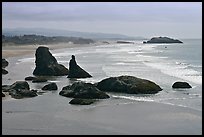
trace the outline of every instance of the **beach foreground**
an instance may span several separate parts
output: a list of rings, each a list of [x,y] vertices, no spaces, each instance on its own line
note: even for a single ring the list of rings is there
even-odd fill
[[[126,102],[125,100],[117,99],[112,99],[112,105],[105,105],[109,100],[103,101],[93,105],[87,106],[75,106],[68,104],[69,99],[64,98],[59,101],[59,97],[48,94],[41,98],[27,99],[19,101],[17,100],[15,104],[11,103],[16,100],[5,101],[3,102],[2,115],[2,135],[11,134],[16,134],[49,135],[91,135],[95,134],[98,135],[103,134],[108,135],[115,134],[120,135],[124,134],[129,135],[138,134],[136,135],[143,134],[151,135],[166,134],[176,135],[183,134],[190,135],[201,134],[202,128],[202,117],[200,112],[192,109],[192,110],[182,107],[177,107],[170,105],[148,102]],[[45,96],[50,99],[45,102]],[[26,103],[29,107],[25,107]],[[63,105],[61,103],[67,103]],[[61,107],[64,106],[65,108]]]

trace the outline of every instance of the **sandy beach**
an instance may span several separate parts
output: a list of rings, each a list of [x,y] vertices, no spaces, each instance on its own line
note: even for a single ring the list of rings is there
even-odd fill
[[[101,42],[95,42],[97,43],[87,44],[80,44],[64,43],[53,44],[43,45],[16,45],[2,46],[2,58],[6,58],[19,56],[31,54],[35,54],[36,49],[40,46],[44,46],[50,48],[48,49],[53,50],[67,48],[82,47],[98,45]]]

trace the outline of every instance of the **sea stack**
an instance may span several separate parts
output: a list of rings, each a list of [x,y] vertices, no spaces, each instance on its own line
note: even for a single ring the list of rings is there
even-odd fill
[[[78,65],[77,64],[75,58],[74,54],[73,56],[72,54],[72,58],[69,63],[69,71],[68,78],[87,78],[92,77],[89,73],[84,70]]]
[[[64,66],[60,64],[59,65],[55,57],[49,52],[49,49],[50,48],[41,46],[37,48],[35,55],[36,59],[35,61],[36,67],[33,72],[33,75],[42,76],[61,76],[68,75],[68,69]]]

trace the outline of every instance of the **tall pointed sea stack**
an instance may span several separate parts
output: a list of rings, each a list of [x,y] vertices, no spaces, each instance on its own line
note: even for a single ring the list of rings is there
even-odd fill
[[[68,75],[68,69],[64,66],[60,64],[59,65],[55,57],[49,52],[49,49],[50,48],[41,46],[37,48],[35,55],[36,59],[35,61],[36,67],[33,72],[33,75],[44,76],[59,76]]]
[[[69,63],[69,71],[68,78],[85,78],[92,77],[89,73],[84,70],[79,66],[78,66],[76,62],[75,57],[76,56],[72,55],[72,58]]]

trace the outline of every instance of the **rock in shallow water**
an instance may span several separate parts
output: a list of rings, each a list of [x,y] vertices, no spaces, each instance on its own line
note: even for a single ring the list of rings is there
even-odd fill
[[[73,56],[72,54],[72,58],[69,63],[69,71],[68,78],[87,78],[92,77],[89,73],[84,70],[78,65],[77,64],[75,58],[74,54]]]
[[[41,89],[44,90],[57,90],[58,88],[56,84],[57,83],[51,83],[46,85]]]
[[[2,91],[5,92],[9,92],[9,96],[10,94],[12,98],[19,99],[29,97],[33,97],[37,96],[37,90],[30,90],[29,84],[25,81],[16,81],[16,82],[9,86],[10,85],[2,85]]]
[[[105,93],[101,91],[97,88],[96,88],[94,84],[81,82],[76,82],[71,85],[69,85],[65,87],[63,87],[62,92],[61,90],[59,94],[63,96],[76,98],[91,99],[105,99],[110,97]]]
[[[3,68],[2,69],[2,74],[5,74],[3,75],[8,74],[8,71]]]
[[[61,64],[58,64],[58,63],[54,56],[49,52],[49,48],[45,47],[41,47],[43,46],[39,47],[38,47],[35,54],[36,59],[35,61],[36,67],[33,72],[33,75],[44,76],[61,76],[68,75],[68,69]]]
[[[8,62],[7,60],[3,58],[2,61],[2,66],[3,68],[7,67],[9,63]]]
[[[97,83],[97,88],[102,91],[111,92],[116,92],[132,94],[153,94],[157,93],[162,90],[159,85],[158,85],[151,81],[135,77],[131,76],[120,76],[118,77],[111,77],[103,80]]]
[[[70,104],[81,105],[89,105],[95,102],[97,100],[91,99],[85,99],[79,98],[75,98],[73,99],[69,102]]]
[[[172,86],[172,88],[193,88],[188,84],[190,83],[184,82],[175,82]]]

